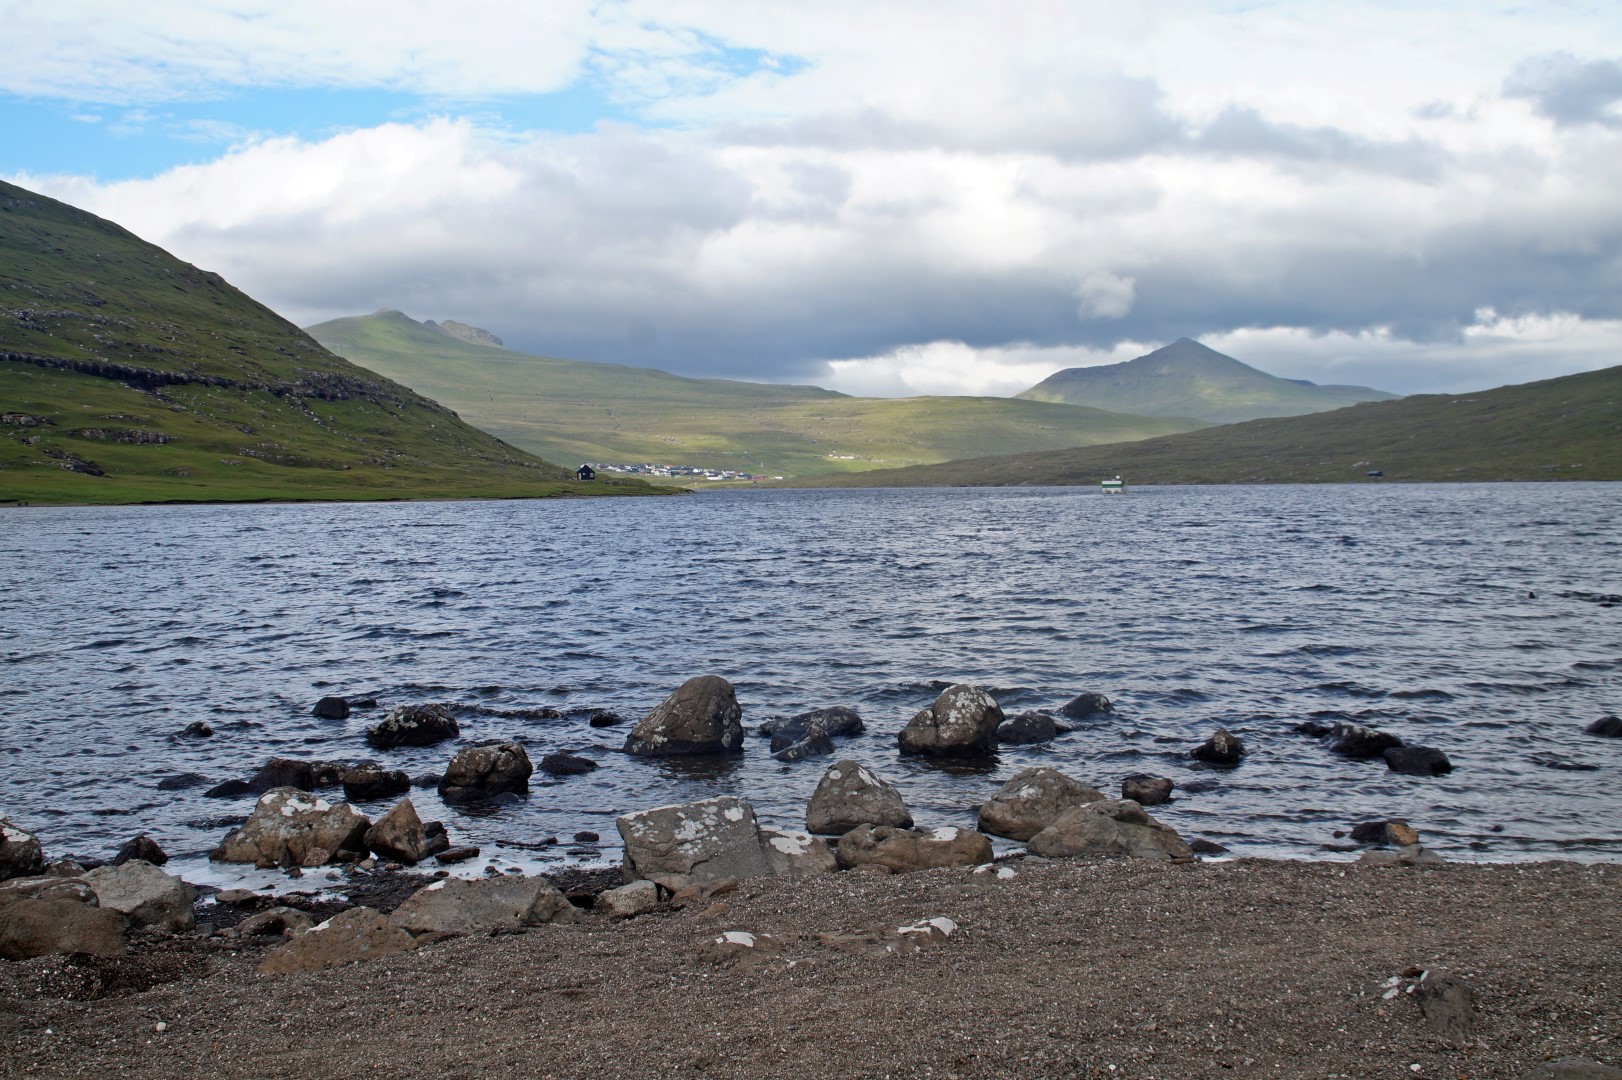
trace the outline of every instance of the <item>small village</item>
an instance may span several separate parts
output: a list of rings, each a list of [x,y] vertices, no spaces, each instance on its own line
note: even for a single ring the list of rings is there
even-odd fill
[[[577,478],[586,480],[593,479],[596,473],[605,471],[625,475],[683,478],[708,481],[755,482],[766,480],[783,480],[783,475],[771,476],[733,470],[711,469],[694,466],[650,463],[586,463],[577,472]]]

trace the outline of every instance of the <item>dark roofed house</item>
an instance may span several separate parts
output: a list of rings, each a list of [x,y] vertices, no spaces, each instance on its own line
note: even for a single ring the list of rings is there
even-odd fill
[[[589,465],[584,464],[576,470],[576,478],[582,481],[590,481],[595,479],[596,475],[596,471]]]

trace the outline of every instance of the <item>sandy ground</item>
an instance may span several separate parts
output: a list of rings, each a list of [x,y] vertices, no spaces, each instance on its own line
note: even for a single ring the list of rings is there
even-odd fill
[[[267,947],[235,949],[202,933],[139,945],[120,961],[51,958],[0,965],[0,1075],[432,1077],[685,1077],[1518,1077],[1539,1062],[1572,1054],[1622,1066],[1622,866],[1556,863],[1405,868],[1248,860],[1178,866],[1122,859],[1013,860],[1011,878],[949,869],[888,878],[850,873],[805,882],[749,881],[722,898],[621,922],[593,913],[580,924],[437,942],[409,954],[309,975],[256,975]],[[1477,1021],[1469,1038],[1450,1042],[1435,1032],[1406,988],[1420,969],[1446,967],[1474,991]],[[888,953],[877,933],[936,916],[953,920],[957,932],[914,953]],[[774,936],[727,956],[712,944],[726,930]]]

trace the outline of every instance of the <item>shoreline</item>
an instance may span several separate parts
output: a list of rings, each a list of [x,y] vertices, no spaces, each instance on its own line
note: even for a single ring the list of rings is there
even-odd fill
[[[447,1075],[734,1076],[1519,1076],[1545,1060],[1573,1055],[1622,1066],[1621,866],[1563,862],[1386,867],[1323,861],[1238,859],[1182,865],[1106,856],[1048,860],[1015,856],[997,864],[1011,875],[945,868],[889,877],[855,871],[802,880],[748,879],[715,895],[622,921],[588,911],[579,923],[436,941],[402,955],[301,975],[256,974],[268,946],[231,945],[204,932],[137,940],[126,958],[44,958],[0,964],[0,1074],[257,1075]],[[1469,1036],[1448,1038],[1433,1028],[1406,988],[1439,967],[1469,985],[1476,1006]],[[875,948],[876,933],[934,918],[950,919],[957,931],[909,955]],[[729,930],[756,936],[757,950],[719,954],[712,943]]]

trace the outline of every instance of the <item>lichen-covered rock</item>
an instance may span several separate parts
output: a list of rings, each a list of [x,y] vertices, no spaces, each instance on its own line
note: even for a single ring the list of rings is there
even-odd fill
[[[504,792],[527,795],[529,779],[533,773],[533,767],[524,748],[519,743],[508,741],[494,741],[463,749],[455,755],[438,784],[438,792],[447,802],[464,802],[482,800]]]
[[[438,821],[423,823],[410,799],[402,799],[367,830],[364,841],[367,848],[386,860],[414,864],[449,848],[450,841],[444,825]]]
[[[1219,727],[1206,741],[1193,749],[1190,754],[1195,760],[1223,766],[1232,766],[1238,764],[1246,752],[1241,741],[1225,728]]]
[[[1169,778],[1140,773],[1135,773],[1123,778],[1121,785],[1121,799],[1135,801],[1141,806],[1153,806],[1162,804],[1168,801],[1174,788],[1174,782]]]
[[[419,889],[392,913],[394,924],[415,935],[427,933],[478,933],[558,922],[577,922],[582,916],[551,883],[540,877],[501,877],[478,880],[446,878]]]
[[[1027,840],[1055,821],[1065,810],[1104,798],[1099,791],[1050,767],[1031,767],[1016,773],[979,808],[979,828],[985,832],[1021,841]]]
[[[383,720],[370,727],[366,734],[366,741],[374,747],[382,749],[400,746],[426,746],[460,736],[459,724],[445,706],[438,704],[396,705]]]
[[[628,880],[647,878],[672,891],[734,879],[770,876],[773,869],[762,847],[756,815],[750,803],[730,795],[691,803],[659,807],[618,817],[617,826],[624,844],[624,873]]]
[[[406,931],[393,924],[386,915],[368,907],[357,907],[343,911],[322,923],[303,932],[275,950],[259,965],[258,972],[265,974],[281,974],[322,970],[356,962],[373,960],[410,951],[416,947],[415,939]]]
[[[990,862],[994,854],[989,839],[981,833],[952,826],[933,829],[903,829],[863,825],[846,833],[839,841],[836,855],[840,866],[849,869],[874,864],[883,865],[895,874],[942,867],[970,867]]]
[[[295,788],[277,788],[260,797],[248,821],[228,835],[209,857],[216,861],[252,863],[260,867],[293,866],[318,866],[332,860],[339,852],[365,853],[364,838],[371,822],[346,803],[333,804]]]
[[[1157,821],[1132,800],[1103,800],[1068,809],[1052,824],[1031,838],[1027,847],[1032,854],[1049,857],[1089,854],[1122,854],[1160,860],[1191,858],[1192,852],[1175,830]]]
[[[772,877],[799,879],[837,872],[839,868],[834,851],[826,841],[808,834],[761,828],[760,839]]]
[[[847,759],[838,762],[827,770],[814,792],[807,810],[807,828],[812,834],[840,835],[864,824],[910,828],[914,822],[899,792],[895,787],[855,761]]]
[[[43,851],[38,839],[32,834],[14,824],[0,813],[0,880],[38,874],[44,867]]]
[[[196,890],[180,879],[169,875],[149,863],[136,859],[118,865],[101,867],[85,873],[84,880],[96,893],[99,907],[125,915],[131,928],[175,932],[190,929],[195,923],[192,906],[196,898]]]
[[[1005,720],[1002,710],[985,690],[966,684],[957,684],[942,692],[931,706],[915,715],[897,736],[901,753],[948,757],[985,757],[995,754],[997,745],[996,729]]]
[[[0,908],[0,958],[17,960],[46,955],[81,953],[99,956],[124,955],[126,920],[122,914],[72,899],[60,898],[26,898]]]
[[[731,683],[717,676],[701,676],[688,680],[633,728],[624,745],[625,752],[640,756],[682,756],[739,752],[743,744],[742,712]]]

